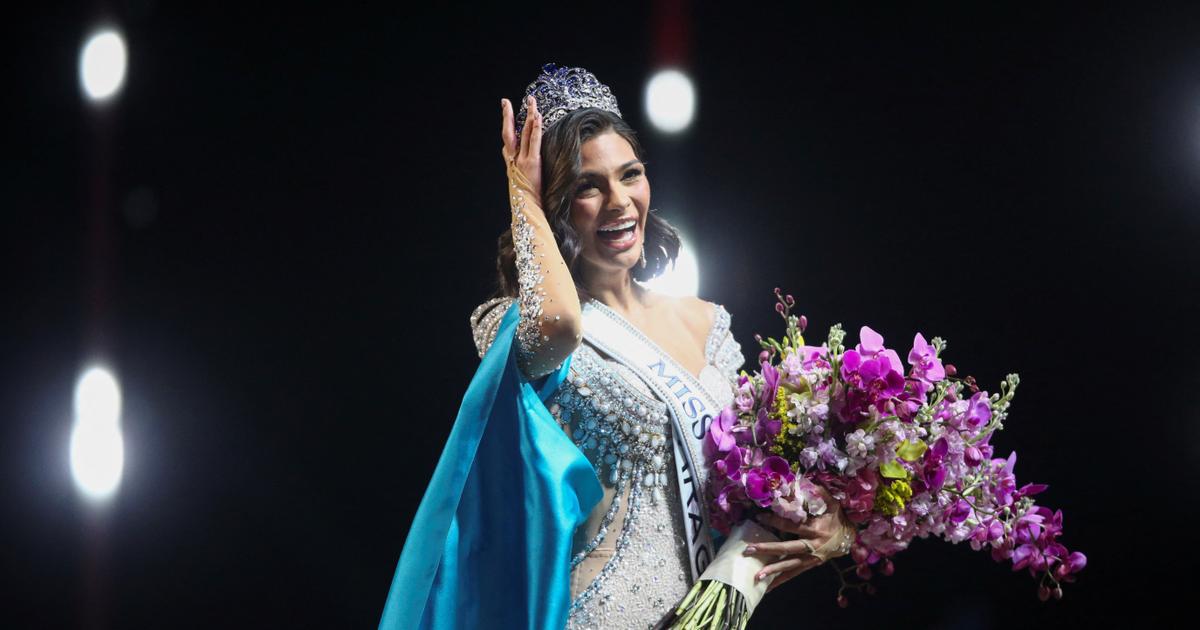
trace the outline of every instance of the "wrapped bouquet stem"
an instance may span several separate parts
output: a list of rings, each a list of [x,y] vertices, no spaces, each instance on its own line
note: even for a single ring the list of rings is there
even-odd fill
[[[745,521],[733,527],[717,555],[681,602],[665,616],[655,628],[685,629],[696,628],[744,628],[754,610],[768,589],[773,575],[759,581],[754,578],[766,565],[762,557],[744,554],[746,547],[753,544],[780,541],[778,537],[754,521]]]

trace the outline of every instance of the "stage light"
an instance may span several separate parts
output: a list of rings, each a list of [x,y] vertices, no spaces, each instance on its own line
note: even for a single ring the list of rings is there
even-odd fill
[[[79,75],[81,86],[87,98],[98,103],[112,98],[122,87],[126,73],[127,59],[125,42],[119,33],[114,30],[109,29],[94,33],[83,46],[79,60]]]
[[[107,500],[115,493],[122,476],[124,460],[124,445],[120,429],[121,395],[119,385],[109,370],[95,365],[86,370],[77,381],[74,396],[74,422],[69,447],[71,471],[77,487],[86,498],[95,501]]]
[[[645,283],[648,288],[660,293],[676,296],[695,296],[698,292],[699,274],[697,261],[685,239],[680,235],[681,243],[680,251],[673,268],[669,266],[663,274]]]
[[[660,71],[653,76],[647,84],[645,92],[646,113],[651,123],[658,129],[666,133],[678,133],[687,128],[694,118],[696,99],[693,83],[687,75],[678,70],[669,69]]]

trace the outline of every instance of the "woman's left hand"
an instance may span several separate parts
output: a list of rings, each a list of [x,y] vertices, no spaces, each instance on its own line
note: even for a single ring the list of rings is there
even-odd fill
[[[756,520],[781,531],[797,534],[800,539],[766,543],[757,543],[746,549],[746,555],[757,555],[777,561],[764,567],[755,578],[760,580],[770,575],[776,575],[766,591],[769,592],[799,574],[823,563],[830,558],[842,555],[837,553],[836,546],[848,537],[852,541],[853,525],[845,516],[839,503],[827,497],[828,508],[825,514],[802,523],[796,523],[786,518],[770,513],[759,514]],[[831,546],[833,551],[823,551]]]

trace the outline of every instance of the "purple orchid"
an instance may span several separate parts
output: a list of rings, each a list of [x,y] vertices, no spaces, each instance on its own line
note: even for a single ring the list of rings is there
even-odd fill
[[[866,325],[860,329],[860,342],[856,347],[856,351],[869,359],[881,359],[887,362],[890,368],[899,373],[903,374],[903,366],[897,353],[893,350],[884,347],[884,338]]]
[[[936,355],[936,348],[927,342],[919,331],[914,337],[913,346],[908,356],[908,361],[912,368],[911,374],[920,379],[933,383],[945,379],[946,375],[944,367],[941,361]]]
[[[724,458],[716,460],[713,466],[717,473],[732,481],[736,482],[741,480],[741,471],[743,464],[743,449],[739,447],[733,447]]]
[[[968,408],[966,416],[966,423],[974,430],[986,425],[990,421],[992,416],[989,399],[986,391],[979,391],[972,396],[968,403]]]
[[[771,417],[765,408],[760,408],[758,412],[754,431],[758,441],[760,444],[773,442],[775,437],[780,433],[782,426],[781,420]]]
[[[752,469],[746,473],[745,485],[747,497],[762,507],[768,507],[777,499],[790,490],[795,476],[786,460],[778,456],[771,456],[764,459],[761,466]]]
[[[737,415],[727,406],[710,424],[703,443],[704,454],[710,458],[718,454],[727,452],[735,447],[736,441],[734,430],[738,423]]]
[[[763,383],[759,401],[760,407],[770,409],[774,406],[781,373],[767,361],[761,362]]]
[[[888,357],[865,358],[855,350],[849,350],[844,353],[841,369],[841,375],[847,386],[847,403],[841,419],[848,422],[857,422],[868,407],[873,407],[882,412],[887,412],[887,402],[904,391],[905,380],[900,371],[896,370]]]

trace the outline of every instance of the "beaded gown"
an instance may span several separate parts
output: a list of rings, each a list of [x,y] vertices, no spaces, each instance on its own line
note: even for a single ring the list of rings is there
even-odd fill
[[[592,464],[599,477],[605,495],[575,533],[571,554],[569,628],[650,628],[686,594],[692,583],[677,477],[660,471],[673,471],[672,426],[666,406],[634,372],[587,342],[586,337],[572,356],[567,377],[546,402],[551,413]],[[720,305],[713,305],[713,322],[705,343],[706,363],[698,379],[714,402],[722,406],[731,403],[737,372],[743,362],[740,346],[731,333],[729,313]],[[496,313],[504,312],[512,298],[494,300],[481,306],[472,317],[476,345],[482,357],[495,334]],[[652,448],[629,449],[640,439]],[[607,309],[601,303],[592,301],[587,308]]]
[[[485,301],[470,317],[480,361],[405,541],[380,622],[381,630],[444,629],[473,627],[558,628],[633,628],[653,626],[690,588],[692,563],[716,548],[710,532],[703,533],[705,504],[688,493],[686,506],[680,501],[679,484],[703,482],[702,471],[679,479],[673,474],[704,466],[690,445],[686,462],[675,462],[668,408],[644,381],[600,350],[623,338],[621,351],[637,350],[662,362],[673,361],[638,330],[598,301],[582,303],[582,334],[558,323],[580,315],[567,307],[576,301],[576,285],[558,249],[547,215],[536,204],[535,187],[507,156],[511,210],[511,234],[518,295]],[[718,408],[732,401],[734,375],[744,359],[729,331],[729,313],[715,304],[705,346],[706,364],[701,373],[689,375]],[[556,345],[570,341],[574,350],[564,357],[553,351]],[[704,427],[695,415],[706,406],[693,404],[690,426]],[[698,437],[690,432],[673,441],[684,443]],[[701,549],[690,556],[686,547],[700,543]]]

